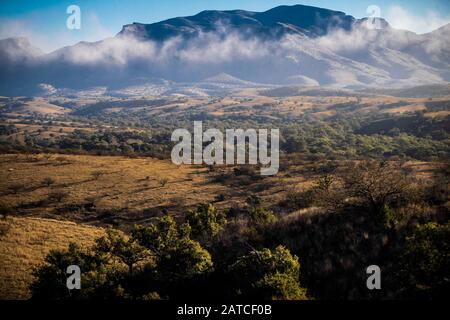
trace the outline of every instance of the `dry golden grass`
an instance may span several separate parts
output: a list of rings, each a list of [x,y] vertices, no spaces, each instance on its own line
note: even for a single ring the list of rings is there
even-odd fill
[[[238,178],[251,178],[247,176],[230,177],[221,183],[212,181],[208,168],[196,166],[175,166],[169,161],[146,158],[133,158],[106,156],[56,155],[0,155],[0,202],[14,208],[13,215],[22,217],[8,217],[7,222],[0,220],[0,229],[9,229],[5,234],[0,236],[0,258],[2,262],[0,269],[0,299],[11,298],[26,298],[30,295],[27,289],[31,280],[30,270],[41,262],[46,253],[52,248],[65,248],[71,242],[87,245],[103,233],[102,229],[60,220],[80,221],[90,224],[103,225],[110,222],[102,217],[104,210],[116,210],[114,217],[125,223],[147,223],[164,208],[172,215],[181,215],[201,202],[214,200],[220,194],[225,195],[225,200],[216,202],[215,206],[224,213],[229,207],[243,206],[247,196],[253,193],[261,197],[264,207],[274,209],[282,200],[289,201],[289,194],[306,190],[311,187],[318,175],[313,168],[326,163],[314,161],[304,161],[294,158],[286,160],[288,167],[276,176],[253,180],[249,183],[240,183],[244,180],[229,181]],[[411,161],[405,164],[413,171],[418,178],[429,179],[437,164],[426,162]],[[275,210],[280,215],[287,214],[281,219],[289,221],[299,216],[315,213],[317,208],[311,208],[285,213],[281,207]],[[88,213],[79,213],[70,206],[86,203],[87,199],[94,199],[96,209]],[[67,195],[60,201],[48,201],[49,192],[62,191]],[[15,193],[11,193],[11,186],[19,184],[24,188]],[[215,170],[229,172],[234,168],[222,167]],[[45,184],[45,178],[50,178],[53,183]],[[62,212],[57,210],[65,207],[69,208]],[[54,219],[41,219],[49,216]],[[142,209],[151,209],[149,213]]]
[[[166,160],[160,160],[149,158],[131,158],[116,156],[61,155],[56,154],[18,155],[0,155],[0,203],[13,209],[16,215],[68,220],[98,225],[111,224],[147,224],[166,210],[176,217],[183,217],[186,212],[202,202],[213,202],[218,209],[225,212],[231,207],[243,206],[247,197],[251,194],[257,194],[262,200],[263,206],[274,207],[293,190],[304,190],[310,187],[319,174],[313,168],[327,164],[318,161],[282,160],[286,167],[274,176],[262,178],[256,168],[254,177],[246,175],[234,176],[232,172],[233,167],[218,167],[211,173],[207,167],[190,165],[177,166]],[[420,176],[428,177],[434,165],[430,163],[410,162],[409,166]]]
[[[45,98],[34,98],[31,100],[26,102],[21,106],[13,111],[22,114],[31,114],[33,113],[49,115],[54,114],[63,114],[69,112],[70,110],[53,104],[48,102]]]
[[[232,175],[233,167],[221,167],[210,173],[208,167],[196,166],[176,166],[168,160],[160,160],[149,158],[131,158],[115,156],[60,155],[55,154],[41,154],[37,155],[0,155],[0,203],[12,208],[16,215],[68,220],[98,225],[121,223],[130,224],[136,223],[145,224],[149,223],[166,209],[172,215],[180,217],[201,202],[213,202],[218,209],[225,212],[231,207],[243,206],[247,197],[251,194],[258,194],[265,206],[270,207],[283,200],[287,192],[293,189],[305,189],[312,183],[313,177],[304,175],[305,165],[299,163],[292,166],[286,171],[280,171],[276,176],[261,178],[259,170],[255,169],[255,178],[246,175],[236,176]],[[51,195],[58,192],[64,194],[60,200]],[[95,207],[85,210],[83,205],[93,203]],[[213,178],[222,174],[226,175],[224,179]]]
[[[444,118],[450,116],[450,111],[448,111],[444,110],[444,111],[431,112],[425,113],[424,117],[437,118]]]
[[[103,235],[103,229],[89,226],[78,225],[72,222],[35,218],[27,218],[9,217],[0,221],[0,226],[2,230],[2,234],[0,234],[0,300],[5,299],[26,299],[30,297],[29,285],[32,283],[33,278],[31,274],[32,270],[41,263],[48,252],[53,249],[66,249],[69,243],[74,242],[85,247],[91,246],[97,238]]]
[[[171,207],[175,206],[180,210],[204,201],[213,201],[215,196],[220,193],[227,193],[227,188],[217,183],[210,183],[207,167],[183,166],[176,166],[168,160],[160,160],[149,158],[134,158],[107,156],[61,155],[0,155],[0,201],[18,209],[19,213],[55,218],[54,209],[70,205],[76,205],[93,202],[97,211],[102,210],[113,210],[138,211],[149,208]],[[64,198],[59,201],[49,201],[49,195],[56,192],[64,192]],[[23,187],[17,192],[11,192],[10,187],[18,184]],[[53,182],[49,187],[43,182],[49,177]],[[60,218],[79,220],[72,216],[64,216]]]
[[[166,97],[164,105],[154,106],[133,106],[123,107],[113,103],[118,99],[110,98],[100,98],[92,100],[80,100],[60,99],[61,103],[69,101],[79,106],[88,103],[107,101],[111,103],[111,107],[103,109],[103,113],[110,114],[125,110],[130,116],[134,114],[140,116],[144,115],[157,117],[161,116],[165,117],[169,114],[175,117],[184,117],[186,111],[203,113],[213,116],[262,116],[275,119],[282,117],[297,117],[308,112],[318,119],[326,119],[333,116],[346,106],[355,107],[351,112],[360,113],[369,113],[380,112],[392,114],[399,114],[423,111],[425,116],[434,117],[444,117],[448,115],[448,110],[435,112],[426,106],[429,98],[412,98],[385,96],[351,97],[327,96],[266,97],[257,95],[250,91],[222,98],[212,97],[183,98],[175,97]],[[52,104],[53,100],[44,98],[36,98],[31,101],[27,101],[21,106],[7,113],[9,120],[0,124],[15,123],[20,129],[35,133],[37,129],[48,131],[54,135],[64,134],[73,131],[67,127],[63,127],[63,132],[59,133],[60,127],[47,125],[45,129],[40,125],[30,125],[20,120],[23,116],[29,116],[33,114],[44,114],[49,116],[62,115],[71,110]],[[68,126],[87,131],[94,131],[100,129],[108,129],[108,125],[102,125],[97,128],[86,128],[77,124]],[[433,98],[433,102],[448,101],[449,95],[438,98]],[[43,132],[41,137],[49,137]],[[22,133],[17,134],[20,141]],[[130,99],[130,104],[134,100]]]
[[[361,105],[354,111],[365,113],[373,112],[400,113],[420,111],[425,111],[425,115],[429,111],[425,104],[428,100],[427,98],[410,98],[386,96],[364,97],[359,99],[355,97],[325,96],[327,97],[309,96],[273,97],[254,96],[249,93],[247,96],[237,96],[211,100],[211,98],[195,99],[187,99],[179,109],[175,113],[180,113],[184,112],[186,108],[190,109],[194,108],[199,111],[207,113],[214,116],[220,116],[232,114],[245,116],[256,115],[272,116],[274,112],[280,116],[298,116],[302,114],[307,110],[317,118],[322,119],[331,117],[337,113],[342,105]],[[174,107],[169,104],[158,108],[148,109],[149,113],[155,113],[163,112],[168,108]],[[386,104],[406,103],[406,105],[387,109],[383,109]],[[445,101],[449,97],[443,97],[435,100],[436,101],[440,100]]]
[[[387,109],[384,110],[385,113],[404,113],[411,112],[422,111],[427,110],[427,107],[425,105],[421,104],[410,104],[412,105],[407,105],[405,106]]]

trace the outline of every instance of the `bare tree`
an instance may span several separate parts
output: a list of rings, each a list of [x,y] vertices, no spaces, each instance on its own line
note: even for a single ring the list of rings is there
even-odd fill
[[[394,202],[407,196],[410,181],[399,163],[395,162],[364,161],[352,165],[341,174],[343,182],[343,186],[348,196],[358,198],[364,202],[367,203],[373,213],[378,214],[382,213],[386,206],[393,204]]]

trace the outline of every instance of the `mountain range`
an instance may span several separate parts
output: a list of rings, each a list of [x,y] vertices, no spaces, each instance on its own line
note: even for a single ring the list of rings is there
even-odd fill
[[[253,12],[241,10],[221,11],[204,11],[190,17],[179,17],[151,24],[134,23],[124,26],[116,36],[96,42],[81,42],[46,54],[34,47],[24,38],[12,38],[0,40],[0,95],[51,95],[100,88],[101,94],[143,95],[148,94],[216,94],[241,88],[292,85],[311,87],[318,86],[349,88],[411,87],[417,85],[441,84],[450,82],[450,24],[426,34],[419,35],[409,31],[393,29],[386,20],[357,19],[342,12],[302,5],[276,7],[264,12]]]

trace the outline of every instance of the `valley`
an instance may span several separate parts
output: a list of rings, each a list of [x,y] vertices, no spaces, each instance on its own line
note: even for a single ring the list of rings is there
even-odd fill
[[[204,4],[139,1],[128,3],[97,1],[66,6],[45,1],[34,3],[6,1],[0,7],[0,300],[67,301],[137,302],[146,308],[151,300],[179,301],[179,314],[212,315],[215,310],[207,303],[256,301],[251,310],[230,305],[225,314],[261,313],[257,306],[273,307],[268,300],[443,300],[450,294],[450,28],[447,3],[383,4],[383,16],[352,16],[381,12],[378,6],[361,7],[361,1],[343,6],[348,12],[297,4],[268,8],[256,1],[243,1],[241,10],[211,10]]]
[[[3,216],[0,254],[7,254],[10,243],[23,228],[38,228],[42,224],[59,230],[56,234],[44,232],[45,242],[26,239],[15,244],[17,251],[9,257],[0,277],[2,285],[1,298],[29,298],[28,286],[32,283],[31,266],[39,266],[51,248],[62,248],[69,242],[92,243],[91,237],[111,228],[129,233],[137,226],[151,226],[168,215],[181,225],[202,204],[208,203],[228,220],[227,227],[216,240],[200,240],[214,250],[230,249],[230,256],[244,254],[247,241],[256,246],[274,236],[297,252],[297,248],[308,249],[289,236],[291,230],[313,221],[335,237],[350,223],[355,229],[372,230],[369,218],[358,209],[345,209],[340,194],[349,192],[343,183],[353,166],[374,159],[391,163],[407,175],[413,193],[421,196],[420,200],[408,195],[409,205],[396,207],[399,218],[408,212],[408,218],[395,226],[403,231],[412,220],[441,220],[448,215],[448,184],[442,184],[448,163],[450,95],[427,96],[410,98],[345,91],[334,91],[332,96],[324,89],[299,95],[246,89],[231,96],[217,97],[181,97],[177,96],[130,98],[99,97],[79,98],[68,97],[2,98],[0,106],[0,211]],[[172,131],[178,128],[192,129],[193,121],[202,121],[206,128],[280,128],[280,170],[275,176],[261,176],[258,165],[174,165],[170,159]],[[260,210],[267,210],[276,222],[268,225],[251,219],[253,201]],[[321,219],[346,219],[341,210],[356,210],[369,220],[326,223]],[[306,265],[306,274],[316,275],[315,260],[300,258]],[[353,270],[345,259],[329,263],[338,270]],[[24,259],[18,253],[27,251],[28,262],[13,273],[10,269]],[[77,239],[66,236],[73,233],[72,229],[83,230]],[[331,189],[326,197],[319,191],[326,186]],[[330,210],[340,212],[336,218],[328,217]],[[327,296],[318,287],[316,295]],[[37,239],[38,231],[29,231]],[[14,289],[7,292],[6,286]]]

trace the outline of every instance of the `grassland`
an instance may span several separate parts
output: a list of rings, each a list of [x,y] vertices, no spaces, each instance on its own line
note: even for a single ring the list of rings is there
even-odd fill
[[[131,159],[126,157],[63,155],[2,155],[0,162],[1,171],[0,188],[2,193],[1,200],[15,207],[18,214],[33,215],[56,218],[98,222],[98,217],[92,216],[92,212],[107,212],[114,211],[114,219],[144,222],[146,215],[153,216],[160,208],[173,209],[174,214],[201,201],[213,201],[215,195],[228,192],[226,187],[216,183],[209,184],[207,167],[177,166],[168,161],[146,158]],[[63,195],[61,199],[49,199],[56,191]],[[92,211],[88,210],[81,212],[85,205],[91,205]],[[21,187],[21,191],[13,192],[13,187]]]
[[[45,256],[51,249],[63,249],[67,247],[69,243],[74,242],[82,246],[89,246],[93,244],[94,240],[103,234],[102,229],[83,225],[78,225],[72,222],[37,218],[29,218],[9,217],[0,221],[0,258],[1,262],[0,269],[0,299],[26,299],[30,297],[30,293],[28,288],[33,279],[31,273],[34,267],[42,263]]]
[[[221,211],[244,204],[249,193],[257,193],[266,205],[275,204],[283,199],[289,190],[305,188],[314,179],[314,163],[293,165],[291,172],[283,172],[275,177],[261,178],[258,170],[236,176],[234,172],[235,167],[220,167],[212,171],[206,166],[177,166],[166,160],[112,156],[63,155],[51,154],[26,155],[0,155],[0,202],[12,207],[17,215],[26,216],[36,216],[57,219],[64,219],[93,224],[117,222],[124,223],[145,223],[164,212],[169,212],[175,216],[182,215],[202,202],[213,202]],[[63,194],[62,199],[51,199],[55,192]]]
[[[249,194],[257,194],[261,199],[264,206],[273,208],[277,211],[283,210],[276,205],[289,197],[290,193],[307,189],[327,167],[346,164],[345,162],[311,161],[287,158],[282,161],[283,167],[277,176],[261,178],[258,170],[239,173],[238,167],[226,166],[212,169],[205,166],[176,166],[169,161],[149,158],[134,158],[115,156],[60,155],[54,154],[24,155],[0,155],[0,202],[14,208],[15,214],[22,216],[37,216],[47,218],[69,220],[92,224],[115,224],[148,223],[155,217],[167,212],[175,216],[181,216],[201,202],[213,202],[219,210],[226,211],[230,208],[242,206]],[[435,164],[415,161],[406,164],[416,175],[427,179],[435,169]]]
[[[432,185],[435,174],[442,172],[448,151],[449,96],[412,98],[406,97],[360,95],[348,96],[266,96],[249,91],[226,97],[176,97],[131,99],[105,98],[5,98],[0,101],[0,212],[8,217],[0,221],[0,299],[26,298],[30,296],[31,271],[51,249],[64,248],[72,241],[88,246],[103,232],[102,227],[111,226],[126,231],[134,224],[149,225],[157,217],[168,214],[183,222],[187,212],[203,202],[210,202],[231,220],[245,211],[247,197],[257,195],[262,207],[274,213],[283,229],[291,228],[300,221],[326,216],[320,204],[291,205],[301,201],[324,174],[337,172],[353,162],[371,158],[399,161],[407,172],[426,190],[426,185]],[[192,125],[193,120],[203,120],[206,126],[233,128],[279,127],[282,132],[280,170],[276,176],[262,177],[257,166],[176,166],[169,160],[170,134],[174,128]],[[239,217],[230,224],[228,237],[248,235]],[[448,193],[443,201],[431,211],[448,212]],[[279,243],[292,243],[301,236],[289,233],[284,237]],[[305,264],[314,279],[319,268],[312,267],[315,261]]]

